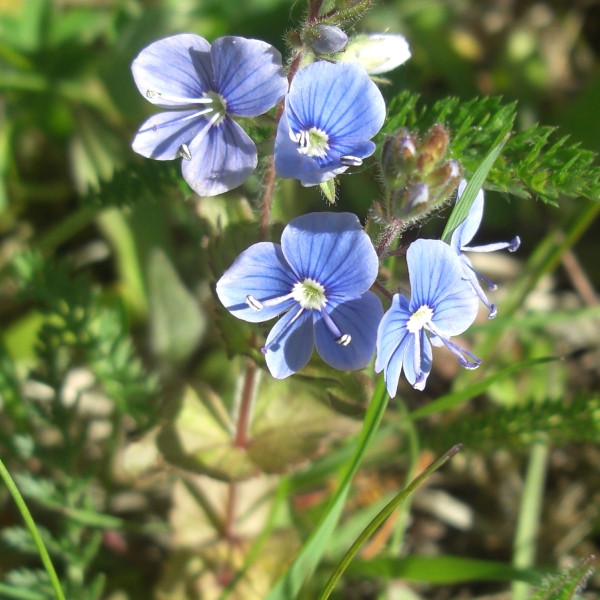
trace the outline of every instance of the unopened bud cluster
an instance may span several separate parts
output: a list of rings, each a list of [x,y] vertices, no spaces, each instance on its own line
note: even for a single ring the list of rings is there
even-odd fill
[[[381,165],[385,185],[388,193],[387,212],[387,219],[399,220],[406,223],[421,217],[439,207],[448,200],[458,184],[462,170],[460,164],[455,160],[446,158],[449,142],[449,132],[442,124],[435,124],[420,141],[416,134],[403,128],[392,135],[387,136],[382,146]]]

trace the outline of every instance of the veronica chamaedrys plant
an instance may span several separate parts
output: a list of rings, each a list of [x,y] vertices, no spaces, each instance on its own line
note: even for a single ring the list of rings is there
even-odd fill
[[[357,217],[350,213],[310,213],[291,220],[282,233],[281,244],[262,242],[255,244],[243,252],[217,283],[216,292],[223,305],[236,317],[251,322],[262,322],[284,313],[270,331],[263,349],[268,369],[275,378],[284,378],[300,370],[308,363],[314,347],[325,362],[336,369],[351,370],[365,367],[374,355],[377,327],[384,311],[379,298],[369,290],[377,275],[379,261],[369,237],[363,230]]]
[[[203,196],[214,196],[235,188],[245,181],[257,166],[257,152],[254,142],[231,117],[255,117],[268,111],[283,98],[287,90],[287,80],[278,51],[266,42],[232,36],[219,37],[211,46],[204,38],[193,34],[180,34],[157,41],[142,50],[132,64],[133,77],[140,92],[151,102],[170,111],[157,113],[143,123],[132,143],[133,150],[146,157],[161,160],[169,160],[181,157],[183,177],[196,193]]]
[[[480,278],[493,292],[498,286],[473,268],[471,261],[463,252],[491,252],[508,248],[509,253],[516,251],[520,245],[520,239],[517,235],[509,242],[500,242],[477,246],[468,246],[479,228],[483,217],[484,201],[484,194],[482,188],[478,193],[465,220],[455,229],[451,238],[450,244],[461,260],[463,275],[477,295],[488,309],[490,319],[495,317],[497,313],[497,308],[495,304],[490,303],[479,281]],[[464,178],[459,184],[458,189],[457,201],[460,199],[468,183]]]
[[[418,390],[423,390],[432,365],[432,344],[438,346],[444,345],[454,353],[463,367],[472,369],[478,367],[481,361],[463,348],[450,341],[450,337],[464,332],[475,320],[478,308],[478,300],[467,281],[463,279],[461,261],[448,245],[438,240],[417,240],[411,244],[407,252],[408,271],[411,289],[410,301],[401,294],[394,294],[391,308],[386,312],[379,325],[377,340],[376,372],[384,371],[387,390],[391,397],[395,396],[402,371],[411,385]]]
[[[385,116],[385,104],[380,91],[360,65],[351,63],[332,63],[325,61],[319,61],[303,67],[293,79],[285,103],[285,107],[279,123],[275,141],[275,165],[277,174],[282,178],[298,178],[303,186],[316,185],[325,182],[353,166],[361,166],[363,159],[375,152],[375,144],[370,140],[382,127]]]

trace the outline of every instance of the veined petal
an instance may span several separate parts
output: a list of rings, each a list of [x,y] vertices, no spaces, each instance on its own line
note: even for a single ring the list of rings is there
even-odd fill
[[[266,364],[272,376],[278,379],[283,379],[302,369],[308,363],[314,346],[313,325],[311,311],[304,311],[298,318],[296,309],[292,309],[280,318],[271,330],[265,343],[269,348],[265,354]]]
[[[408,300],[403,296],[399,294],[395,294],[393,298],[391,307],[384,315],[379,325],[377,335],[377,354],[375,366],[375,371],[379,372],[388,366],[398,347],[403,341],[408,334],[407,323],[411,315]]]
[[[336,342],[319,311],[314,311],[315,343],[317,351],[325,362],[336,369],[345,370],[353,370],[365,367],[371,359],[375,350],[377,335],[377,328],[383,315],[382,303],[377,296],[371,292],[366,292],[361,298],[341,303],[332,310],[328,311],[329,316],[342,333],[351,336],[351,340],[346,346]]]
[[[227,116],[220,124],[211,126],[189,144],[190,160],[184,160],[182,166],[183,177],[193,190],[201,196],[214,196],[230,190],[242,184],[252,173],[257,165],[257,152],[254,143],[241,127]]]
[[[348,141],[360,142],[372,138],[382,127],[385,116],[385,104],[380,91],[360,65],[349,63],[330,63],[323,60],[310,64],[299,71],[292,82],[287,100],[289,108],[288,116],[290,128],[295,132],[316,127],[327,133],[330,138],[343,138]]]
[[[458,254],[464,246],[466,246],[472,240],[480,226],[483,217],[484,201],[484,196],[483,189],[480,189],[472,205],[466,218],[455,230],[452,236],[450,245]],[[467,185],[467,181],[463,179],[460,182],[458,188],[457,201],[460,199]]]
[[[424,330],[422,329],[415,334],[409,334],[405,350],[403,363],[405,376],[408,382],[416,389],[423,390],[432,367],[432,350],[430,342]],[[417,348],[417,338],[419,343]]]
[[[455,286],[461,285],[462,267],[459,257],[447,244],[438,240],[429,240],[419,239],[412,243],[407,252],[407,260],[411,290],[411,297],[410,306],[413,311],[424,305],[428,306],[435,311],[437,305],[445,296],[451,296]]]
[[[286,94],[288,86],[287,79],[282,64],[281,54],[271,45],[263,41],[233,36],[226,36],[218,39],[213,43],[211,56],[217,90],[226,100],[228,113],[236,116],[253,117],[262,114],[277,104]]]
[[[280,298],[290,293],[296,281],[293,276],[293,272],[284,257],[280,245],[269,242],[260,242],[252,246],[240,254],[233,264],[218,281],[216,287],[216,293],[223,305],[238,318],[251,322],[262,322],[270,319],[291,308],[296,302],[292,299],[273,306],[265,306],[259,310],[250,307],[245,299],[250,296],[261,302],[271,299]]]
[[[290,131],[286,111],[285,109],[278,125],[274,152],[276,173],[283,178],[298,178],[303,186],[312,186],[326,181],[346,171],[349,167],[338,165],[334,167],[329,166],[321,167],[316,159],[303,154],[298,151],[298,144],[290,139]]]
[[[372,285],[377,275],[379,262],[369,236],[364,232],[356,215],[349,213],[310,213],[292,220],[284,230],[281,240],[283,254],[299,279],[310,278],[324,286],[326,297],[340,300],[359,297]]]
[[[212,68],[210,60],[210,44],[202,37],[192,34],[181,34],[159,40],[144,48],[132,63],[132,71],[135,82],[139,90],[146,99],[154,104],[166,107],[173,106],[190,106],[205,92],[210,90],[212,85]]]
[[[152,116],[143,123],[132,142],[132,147],[135,152],[149,158],[160,160],[172,160],[185,154],[185,147],[189,148],[190,142],[208,126],[208,121],[196,110],[165,111]]]
[[[406,358],[407,348],[413,336],[407,332],[392,352],[389,361],[378,370],[384,370],[384,377],[388,394],[393,398],[396,394],[400,378]]]

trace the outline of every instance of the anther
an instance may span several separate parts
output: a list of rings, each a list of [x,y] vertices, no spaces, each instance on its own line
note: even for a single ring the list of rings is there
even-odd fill
[[[345,155],[340,157],[340,162],[343,166],[352,167],[360,167],[363,163],[362,159],[351,155]]]
[[[508,250],[510,252],[515,252],[519,247],[521,243],[520,237],[516,235],[516,237],[512,239],[509,243]]]
[[[351,339],[352,339],[350,334],[342,334],[341,336],[336,339],[335,340],[336,343],[340,345],[345,347],[349,345],[351,343]]]
[[[184,159],[189,161],[193,158],[192,157],[189,147],[187,144],[183,144],[179,147],[177,155],[180,156]]]
[[[247,295],[245,299],[246,302],[248,306],[254,310],[261,310],[264,306],[261,302],[250,295]]]

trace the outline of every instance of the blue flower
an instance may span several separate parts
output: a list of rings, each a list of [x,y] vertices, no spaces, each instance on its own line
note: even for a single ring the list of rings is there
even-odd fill
[[[382,127],[385,116],[385,105],[382,95],[362,66],[354,63],[334,63],[319,61],[302,68],[293,79],[278,128],[275,143],[275,165],[277,174],[284,178],[298,178],[304,186],[319,185],[352,167],[361,166],[363,159],[375,152],[375,144],[370,140]]]
[[[483,216],[484,200],[483,190],[479,190],[466,218],[454,231],[450,242],[451,246],[460,257],[463,271],[463,276],[469,283],[477,295],[488,309],[490,319],[495,317],[497,312],[497,306],[490,303],[478,279],[483,280],[492,292],[498,288],[495,284],[474,269],[470,260],[463,252],[491,252],[507,248],[512,253],[520,247],[520,239],[517,235],[509,242],[501,242],[478,246],[468,246],[479,228]],[[467,185],[467,181],[463,180],[459,183],[457,201],[461,197]]]
[[[377,327],[383,313],[380,299],[369,290],[378,273],[378,258],[371,242],[355,215],[348,213],[311,213],[292,220],[282,233],[281,244],[262,242],[255,244],[243,252],[217,283],[216,292],[223,305],[238,318],[252,322],[262,322],[283,314],[270,331],[263,349],[268,369],[275,378],[284,378],[300,370],[308,363],[314,347],[325,362],[336,369],[345,370],[359,369],[366,366],[374,353]]]
[[[423,390],[432,365],[432,344],[438,346],[444,345],[456,355],[461,365],[467,368],[476,368],[482,361],[451,341],[450,337],[464,332],[473,322],[477,315],[478,302],[469,285],[463,278],[460,260],[448,245],[439,240],[416,240],[407,251],[408,270],[411,287],[411,301],[399,294],[394,295],[391,308],[384,315],[379,327],[377,339],[377,357],[375,365],[376,373],[383,370],[388,392],[392,397],[396,394],[399,378],[403,370],[408,381],[416,389]]]
[[[254,142],[230,116],[255,117],[269,110],[283,98],[287,90],[287,80],[282,66],[280,53],[270,45],[261,41],[229,36],[219,38],[211,46],[204,38],[191,34],[181,34],[157,41],[145,48],[132,63],[132,72],[138,89],[153,104],[171,110],[153,115],[140,128],[132,143],[133,150],[146,157],[161,160],[169,160],[181,157],[183,178],[198,195],[215,196],[238,186],[250,176],[257,164],[257,152]]]

